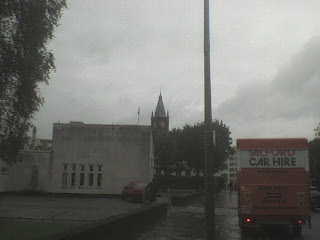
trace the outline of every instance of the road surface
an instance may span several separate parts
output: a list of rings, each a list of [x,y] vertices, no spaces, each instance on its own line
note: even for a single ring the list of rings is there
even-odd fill
[[[237,208],[237,197],[236,192],[223,191],[217,198],[216,203],[216,209],[217,239],[222,240],[235,240],[246,239],[255,240],[259,239],[270,240],[276,240],[274,239],[285,240],[297,239],[306,240],[320,240],[320,211],[313,212],[312,217],[313,225],[311,229],[304,225],[301,237],[295,237],[291,229],[282,226],[280,227],[267,227],[252,231],[245,236],[241,236],[240,229],[238,225]],[[205,240],[204,229],[204,198],[200,198],[187,206],[176,207],[172,207],[168,213],[168,217],[162,221],[158,223],[151,229],[139,235],[136,239],[141,240],[184,240],[188,239],[193,240]]]

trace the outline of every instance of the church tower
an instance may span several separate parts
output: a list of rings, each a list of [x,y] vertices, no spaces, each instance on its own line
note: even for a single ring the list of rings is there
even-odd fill
[[[154,115],[152,111],[151,122],[151,126],[153,130],[158,130],[169,131],[169,113],[166,114],[162,98],[161,91],[160,94],[155,112]]]

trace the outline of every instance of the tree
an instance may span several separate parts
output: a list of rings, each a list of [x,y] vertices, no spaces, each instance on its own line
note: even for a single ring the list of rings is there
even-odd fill
[[[320,138],[320,122],[317,127],[314,129],[315,136],[316,140],[318,138]]]
[[[235,150],[231,147],[232,142],[232,138],[230,136],[231,132],[229,131],[229,127],[228,127],[221,121],[215,120],[213,123],[213,128],[215,132],[215,139],[216,143],[214,152],[213,157],[215,162],[215,166],[216,172],[218,169],[219,171],[222,166],[226,158],[230,155],[234,154]]]
[[[179,158],[175,159],[179,162],[186,161],[188,166],[196,171],[197,175],[199,175],[200,171],[204,169],[204,125],[202,124],[192,126],[190,125],[185,125],[181,131],[181,136],[177,142],[179,154]]]
[[[155,160],[156,170],[157,172],[161,172],[162,169],[164,171],[166,175],[172,172],[172,161],[171,163],[172,157],[172,150],[170,150],[170,146],[172,146],[172,144],[170,144],[168,132],[159,130],[155,130],[153,131],[154,149]]]
[[[155,146],[155,159],[158,170],[164,170],[166,174],[170,173],[173,171],[177,172],[178,174],[184,170],[189,173],[192,168],[197,172],[197,176],[204,168],[204,124],[202,123],[192,125],[185,125],[182,129],[178,128],[168,132],[157,131],[153,133]],[[234,150],[230,147],[231,141],[229,128],[223,123],[215,120],[212,124],[215,131],[216,147],[214,152],[213,159],[215,162],[215,167],[217,171],[220,168],[228,155],[233,153]]]
[[[26,140],[26,135],[31,125],[32,116],[39,108],[43,102],[37,84],[43,82],[48,84],[50,71],[55,70],[53,53],[48,50],[46,46],[49,40],[53,39],[53,32],[62,14],[62,10],[66,7],[66,0],[2,0],[0,3],[0,159],[8,163],[15,162],[18,151],[22,148]]]
[[[315,138],[315,139],[309,142],[309,150],[310,166],[310,170],[311,178],[316,179],[316,184],[319,188],[320,186],[320,138]]]

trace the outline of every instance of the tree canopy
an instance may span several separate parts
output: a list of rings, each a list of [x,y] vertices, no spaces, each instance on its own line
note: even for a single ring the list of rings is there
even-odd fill
[[[192,168],[198,173],[204,170],[204,123],[191,125],[185,125],[182,129],[176,128],[169,132],[158,131],[154,131],[155,157],[156,166],[158,171],[163,170],[166,174],[170,174],[172,172],[180,173],[185,170],[189,174]],[[215,121],[212,123],[215,133],[216,145],[213,157],[216,170],[220,168],[226,158],[233,150],[230,145],[232,140],[230,137],[230,133],[229,128],[225,126],[222,122]]]
[[[50,71],[55,70],[53,53],[45,47],[49,41],[53,38],[53,32],[62,14],[62,10],[66,7],[66,0],[2,0],[0,3],[0,159],[8,163],[14,162],[18,152],[23,146],[26,139],[26,134],[30,127],[33,114],[37,111],[43,102],[38,86],[40,82],[48,83]]]
[[[309,150],[310,166],[310,170],[311,178],[316,180],[316,184],[319,188],[320,186],[320,138],[315,138],[315,139],[309,142]]]

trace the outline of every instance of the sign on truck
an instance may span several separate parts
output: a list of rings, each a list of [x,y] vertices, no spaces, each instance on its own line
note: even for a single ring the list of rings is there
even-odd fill
[[[295,234],[301,234],[302,226],[308,222],[311,228],[310,184],[309,164],[308,153],[308,141],[304,138],[280,138],[275,139],[237,139],[238,169],[238,205],[239,225],[242,231],[244,231],[251,227],[256,227],[267,224],[284,224],[291,225]]]

